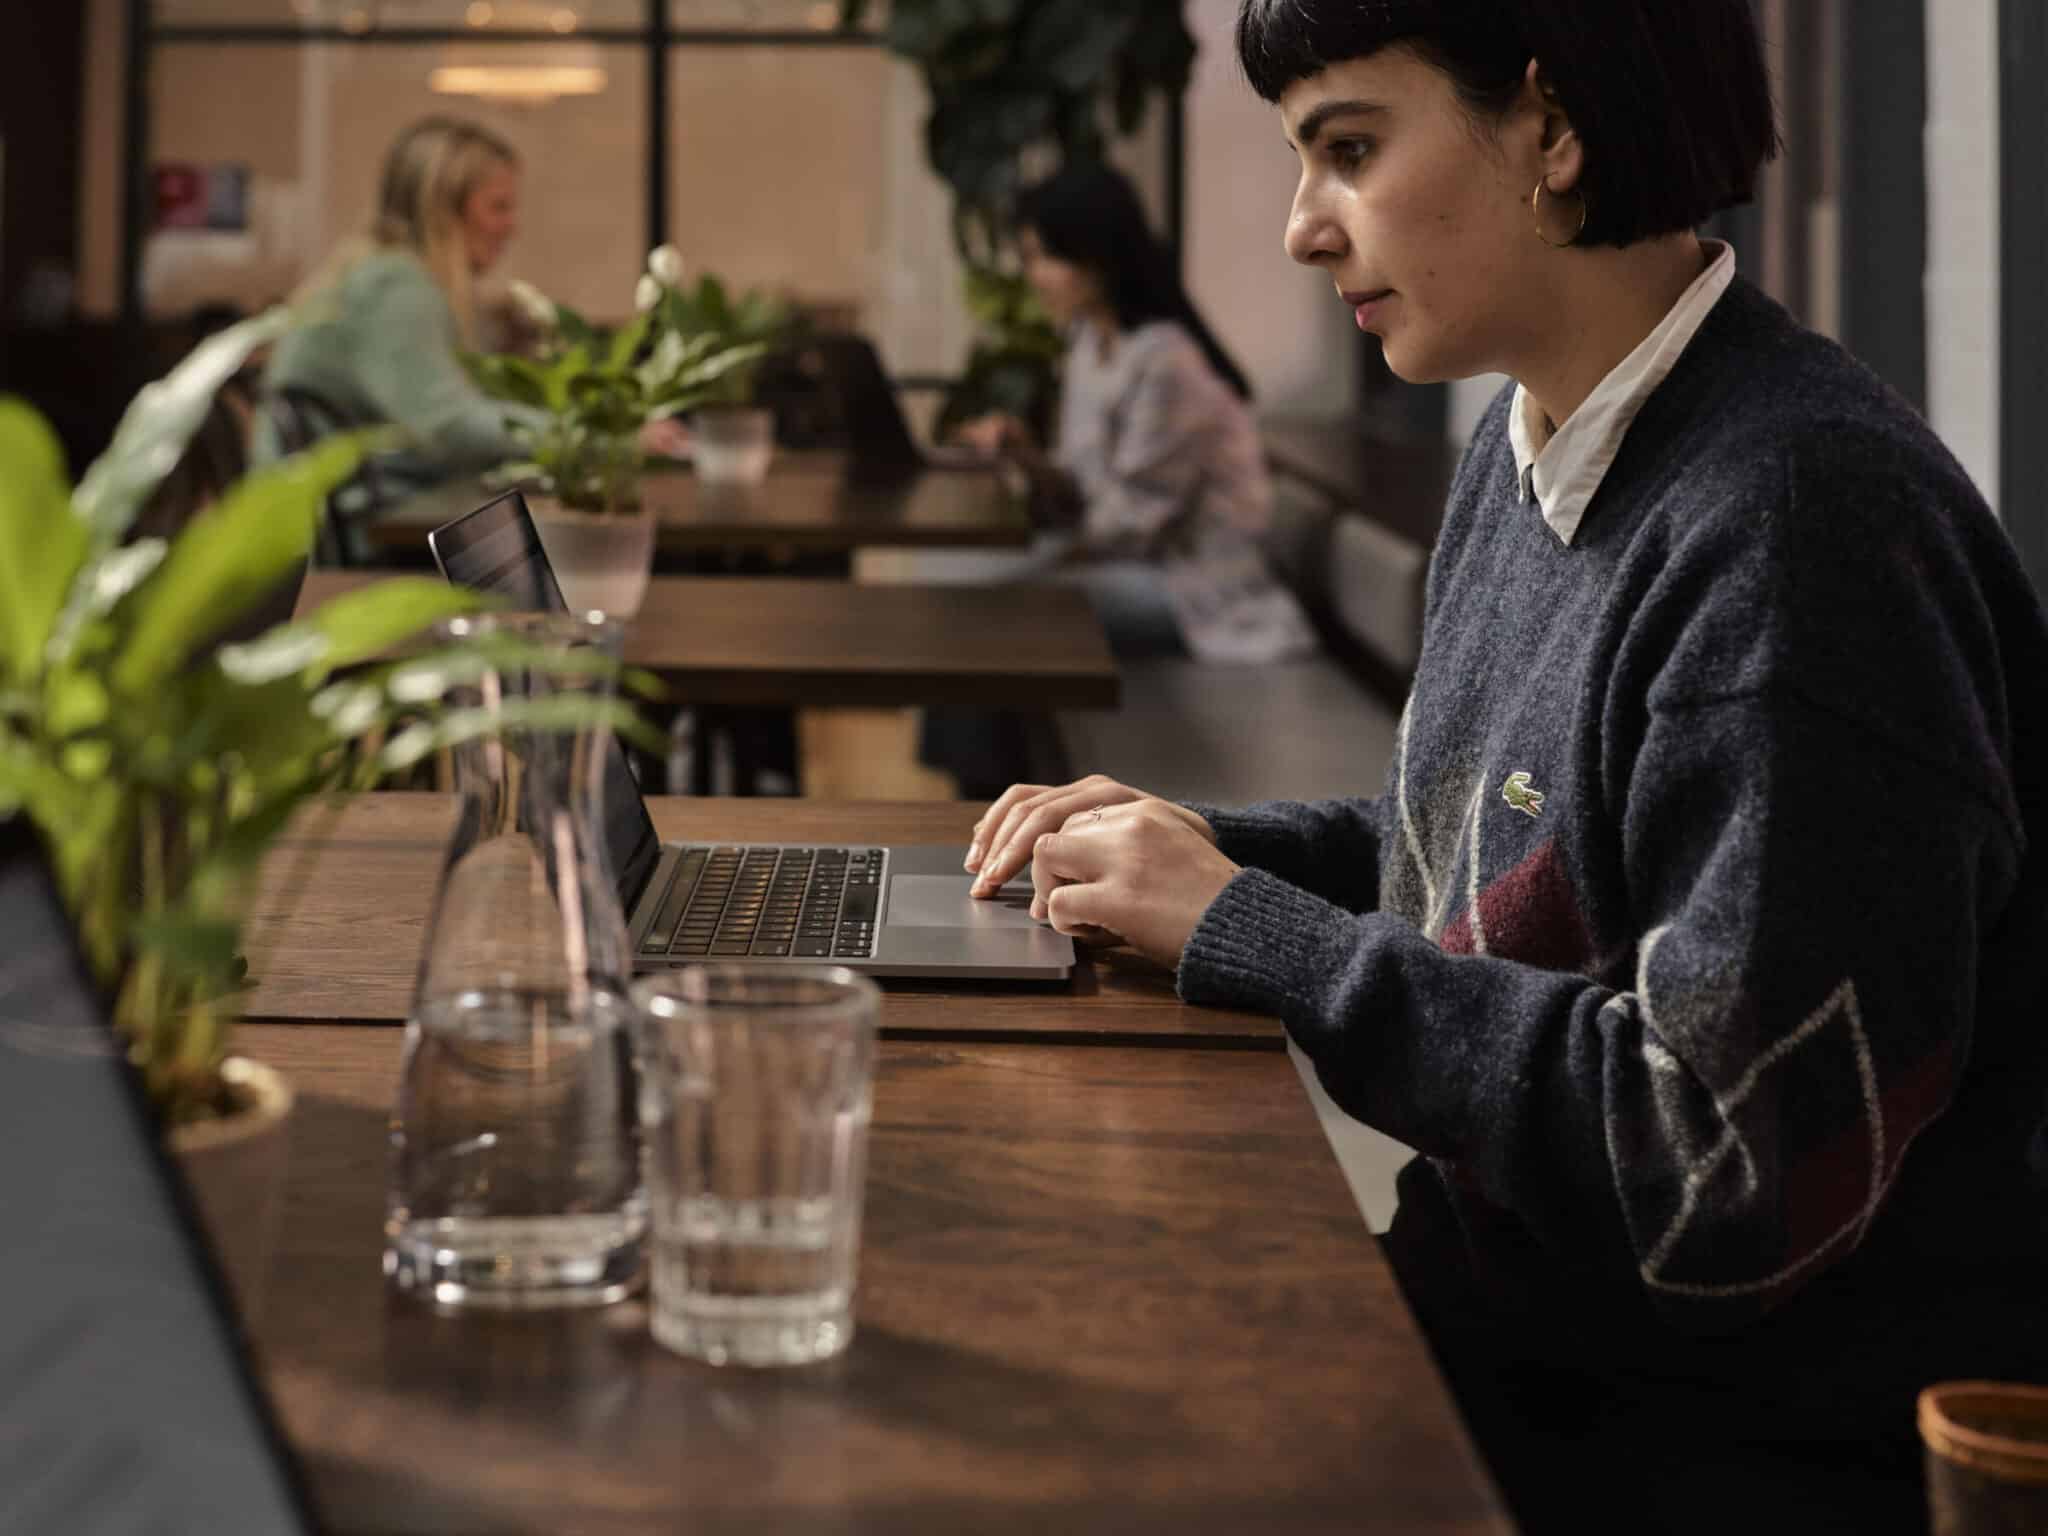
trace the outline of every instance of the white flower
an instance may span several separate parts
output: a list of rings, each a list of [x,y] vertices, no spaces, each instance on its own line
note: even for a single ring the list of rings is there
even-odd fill
[[[685,280],[685,268],[682,255],[674,245],[666,243],[655,248],[649,255],[647,267],[648,273],[658,282],[668,288],[679,288]]]
[[[650,273],[641,275],[635,290],[635,309],[637,313],[645,314],[651,311],[659,303],[664,290],[663,285]]]
[[[509,297],[527,320],[541,330],[551,332],[556,328],[558,322],[555,304],[531,284],[515,279],[508,284]]]

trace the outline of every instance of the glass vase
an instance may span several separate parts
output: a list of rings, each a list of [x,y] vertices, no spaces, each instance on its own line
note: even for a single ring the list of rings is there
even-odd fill
[[[453,748],[461,811],[441,872],[404,1043],[400,1089],[392,1126],[384,1267],[396,1287],[450,1307],[526,1308],[599,1304],[624,1298],[641,1280],[647,1219],[636,1114],[635,1017],[627,993],[631,957],[604,834],[608,763],[617,750],[595,707],[610,695],[609,671],[578,663],[617,658],[619,626],[598,616],[550,614],[466,618],[444,626],[453,640],[523,647],[496,657],[451,702],[485,733]]]

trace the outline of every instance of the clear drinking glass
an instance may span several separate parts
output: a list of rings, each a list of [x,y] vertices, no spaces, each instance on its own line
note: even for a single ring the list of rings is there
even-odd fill
[[[705,482],[745,485],[757,485],[767,476],[774,454],[774,417],[772,411],[756,407],[710,407],[696,412],[692,419],[692,458],[696,473]]]
[[[693,967],[636,982],[633,993],[646,1021],[648,1062],[641,1103],[655,1234],[651,1316],[655,1338],[677,1352],[717,1364],[801,1364],[832,1356],[851,1341],[879,993],[869,980],[840,967],[753,967],[737,964]]]
[[[627,937],[602,828],[611,732],[591,711],[611,690],[609,673],[577,663],[616,657],[619,629],[600,615],[495,615],[451,622],[449,636],[512,647],[452,696],[487,733],[454,748],[462,810],[441,874],[405,1040],[387,1202],[385,1268],[395,1285],[444,1305],[520,1308],[604,1303],[624,1298],[642,1275],[647,1216],[635,1109],[638,1020],[628,993]]]

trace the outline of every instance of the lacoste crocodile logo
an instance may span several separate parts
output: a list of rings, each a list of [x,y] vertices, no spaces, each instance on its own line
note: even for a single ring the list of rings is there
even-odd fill
[[[1502,797],[1510,807],[1527,815],[1533,819],[1540,815],[1546,797],[1545,793],[1531,788],[1531,774],[1522,770],[1509,774],[1502,788]]]

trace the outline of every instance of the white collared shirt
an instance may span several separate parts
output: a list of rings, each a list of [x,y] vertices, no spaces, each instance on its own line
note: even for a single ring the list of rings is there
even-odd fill
[[[1528,389],[1518,384],[1509,417],[1509,435],[1516,462],[1520,500],[1536,499],[1546,523],[1564,544],[1571,545],[1585,512],[1611,466],[1640,407],[1665,379],[1735,275],[1734,250],[1726,242],[1704,241],[1712,259],[1654,330],[1624,359],[1612,369],[1572,415],[1554,431]]]

